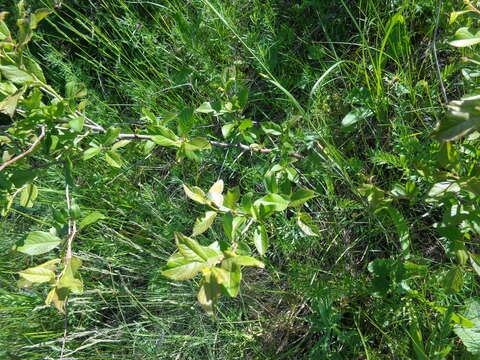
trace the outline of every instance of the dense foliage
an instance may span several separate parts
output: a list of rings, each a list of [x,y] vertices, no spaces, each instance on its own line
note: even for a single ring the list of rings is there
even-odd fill
[[[480,355],[480,305],[478,279],[480,272],[480,147],[478,25],[479,10],[467,0],[462,10],[452,1],[283,1],[133,1],[117,0],[57,2],[23,0],[0,11],[0,150],[0,194],[2,249],[0,355],[6,358],[279,359],[473,359]]]

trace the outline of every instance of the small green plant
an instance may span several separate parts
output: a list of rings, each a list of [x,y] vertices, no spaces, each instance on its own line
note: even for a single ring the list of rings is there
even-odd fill
[[[148,124],[146,133],[122,133],[119,127],[104,128],[84,115],[86,90],[81,84],[66,83],[66,97],[61,96],[47,84],[40,67],[28,54],[27,46],[38,23],[52,11],[41,9],[28,16],[22,2],[18,6],[23,17],[18,21],[20,38],[14,40],[4,20],[6,14],[2,13],[0,21],[6,51],[1,54],[2,87],[7,92],[0,105],[0,110],[13,119],[7,135],[0,140],[10,147],[4,153],[4,164],[0,167],[3,180],[2,193],[2,216],[7,215],[18,193],[21,206],[31,207],[39,194],[34,180],[41,175],[41,169],[51,164],[64,163],[66,207],[53,213],[57,225],[47,232],[34,230],[14,249],[28,255],[41,255],[63,246],[64,256],[21,271],[19,286],[26,287],[40,283],[49,283],[51,288],[46,300],[47,305],[52,303],[63,313],[69,293],[82,293],[83,286],[79,273],[82,261],[73,255],[72,243],[80,230],[104,217],[101,213],[94,212],[83,217],[72,193],[75,187],[73,176],[76,161],[86,161],[101,154],[112,168],[121,168],[123,163],[119,150],[135,140],[144,141],[143,152],[149,152],[157,145],[176,149],[176,161],[187,159],[199,161],[198,151],[211,149],[212,145],[223,147],[238,147],[245,151],[269,153],[274,150],[264,148],[257,142],[261,135],[280,136],[284,129],[271,122],[262,123],[261,131],[253,128],[252,120],[242,118],[240,114],[247,102],[248,90],[241,86],[236,86],[234,72],[226,71],[223,84],[224,101],[213,103],[205,102],[196,109],[187,107],[161,121],[150,110],[144,110],[144,119]],[[234,297],[239,293],[242,266],[265,267],[262,262],[246,254],[241,245],[251,226],[255,228],[252,235],[255,246],[260,255],[265,255],[267,247],[266,219],[276,212],[284,212],[288,207],[296,209],[316,194],[308,189],[291,190],[297,173],[286,161],[286,166],[275,165],[265,178],[269,194],[254,201],[248,193],[239,205],[240,192],[238,188],[230,190],[223,196],[223,181],[216,182],[206,194],[200,188],[184,186],[185,192],[189,198],[212,209],[196,220],[191,237],[176,232],[175,239],[178,250],[168,261],[163,274],[174,281],[192,279],[200,271],[203,276],[197,299],[209,313],[213,313],[213,305],[221,292]],[[197,136],[191,137],[195,114],[210,114],[215,117],[228,116],[229,121],[221,127],[224,138],[242,138],[250,145],[224,143]],[[205,232],[213,223],[218,213],[222,215],[222,225],[228,242],[203,246],[194,238]],[[39,166],[28,167],[28,158],[39,147],[50,161]],[[35,139],[27,150],[15,156],[14,152],[19,144],[26,143],[31,139]],[[167,122],[174,119],[177,123],[176,133],[167,126]],[[46,105],[42,100],[44,94],[51,97]],[[292,157],[302,157],[296,153]]]

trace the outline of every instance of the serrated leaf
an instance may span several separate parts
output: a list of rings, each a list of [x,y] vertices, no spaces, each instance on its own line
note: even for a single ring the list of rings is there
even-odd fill
[[[99,212],[92,212],[83,219],[81,221],[79,225],[79,228],[82,229],[102,219],[104,219],[107,217],[106,216]]]
[[[32,74],[39,80],[45,84],[46,80],[42,69],[40,65],[32,59],[30,58],[24,58],[24,63],[30,74]]]
[[[459,16],[460,16],[467,13],[472,12],[472,10],[464,10],[462,11],[455,11],[450,14],[450,16],[449,25],[453,24]]]
[[[205,263],[195,262],[190,262],[186,261],[185,264],[172,268],[162,271],[162,275],[172,280],[179,281],[187,280],[191,279],[197,275],[199,271],[201,271],[204,266],[205,268]]]
[[[195,224],[193,230],[192,236],[196,236],[201,234],[205,232],[213,223],[213,222],[217,215],[217,212],[213,211],[207,211],[202,217],[198,217],[195,222]]]
[[[253,236],[253,240],[257,250],[260,255],[265,255],[268,245],[268,238],[266,230],[264,225],[263,224],[259,224],[255,230]]]
[[[104,145],[109,145],[116,141],[121,131],[121,129],[117,127],[110,127],[107,129],[107,133],[105,135],[103,142]]]
[[[29,233],[23,245],[16,248],[17,251],[24,253],[28,255],[39,255],[45,253],[54,249],[61,243],[61,239],[54,235],[50,233],[41,231],[34,231]]]

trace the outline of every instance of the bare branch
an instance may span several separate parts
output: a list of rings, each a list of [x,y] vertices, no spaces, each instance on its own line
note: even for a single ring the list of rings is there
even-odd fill
[[[0,172],[10,165],[21,159],[33,151],[38,145],[45,136],[46,135],[45,126],[41,126],[41,133],[29,149],[13,158],[7,161],[3,164],[0,167]]]

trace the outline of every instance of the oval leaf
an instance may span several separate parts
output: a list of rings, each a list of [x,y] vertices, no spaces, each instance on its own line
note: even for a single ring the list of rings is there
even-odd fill
[[[61,239],[54,235],[50,233],[41,231],[32,231],[27,237],[22,246],[16,248],[17,251],[30,255],[39,255],[47,252],[57,247],[62,241]]]

